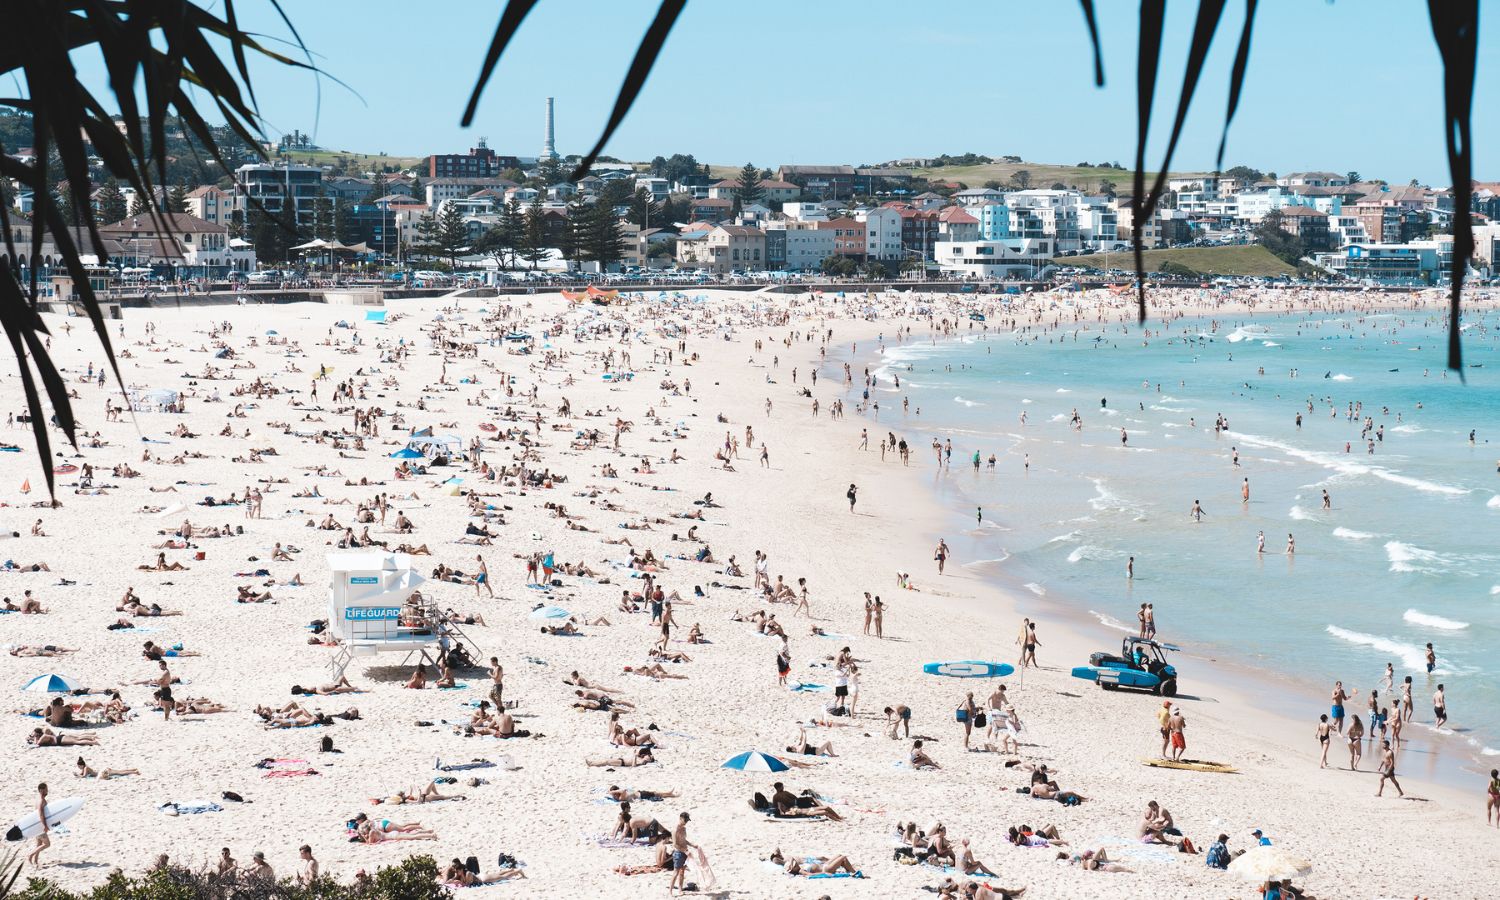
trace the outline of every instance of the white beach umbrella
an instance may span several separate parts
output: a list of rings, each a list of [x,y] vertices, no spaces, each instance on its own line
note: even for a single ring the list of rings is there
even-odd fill
[[[1284,880],[1304,876],[1311,872],[1312,866],[1309,861],[1282,848],[1273,846],[1256,846],[1232,861],[1227,871],[1247,881],[1258,882]]]

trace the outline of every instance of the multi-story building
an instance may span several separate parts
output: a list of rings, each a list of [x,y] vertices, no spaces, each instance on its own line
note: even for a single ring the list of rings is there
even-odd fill
[[[481,138],[476,148],[471,148],[467,154],[438,154],[427,157],[427,177],[435,178],[493,177],[506,170],[520,168],[520,162],[517,157],[499,155],[487,147],[485,139]]]
[[[897,203],[894,207],[900,212],[902,229],[901,240],[903,253],[908,257],[931,259],[934,245],[939,239],[939,211],[935,209],[923,209]]]
[[[646,175],[638,175],[633,179],[637,190],[644,188],[648,191],[653,202],[660,202],[666,200],[670,193],[670,182],[664,178]]]
[[[1287,206],[1279,211],[1281,219],[1280,227],[1288,233],[1300,237],[1309,250],[1318,251],[1330,249],[1333,245],[1330,234],[1329,214],[1304,206]]]
[[[261,209],[271,214],[278,214],[288,205],[294,209],[298,224],[312,221],[322,192],[322,169],[314,166],[260,163],[241,165],[235,172],[234,182],[233,211],[243,221],[254,209]]]
[[[164,213],[159,216],[140,215],[98,228],[101,239],[115,242],[121,250],[121,258],[139,267],[149,267],[169,278],[221,278],[232,271],[253,271],[256,263],[255,251],[247,242],[231,238],[227,224],[210,222],[188,214]]]
[[[809,202],[782,203],[782,213],[787,218],[805,222],[828,221],[828,211],[821,203]]]
[[[1359,220],[1368,239],[1376,244],[1399,244],[1402,240],[1402,209],[1395,204],[1368,197],[1347,207],[1345,211]]]
[[[968,242],[980,240],[979,220],[968,211],[959,206],[950,206],[942,209],[938,214],[938,236],[934,244],[940,241],[955,242]],[[1008,228],[1008,212],[1006,218]]]
[[[1401,244],[1370,243],[1366,244],[1352,244],[1336,252],[1321,254],[1315,258],[1319,265],[1329,270],[1355,280],[1373,284],[1414,286],[1434,284],[1446,271],[1451,259],[1451,236],[1444,236],[1446,240],[1417,241]]]
[[[323,188],[325,195],[338,201],[358,204],[369,198],[374,185],[371,180],[347,176],[336,176],[324,179]],[[388,184],[386,193],[392,192]]]
[[[677,244],[677,258],[679,265],[705,269],[716,274],[722,274],[737,270],[744,271],[763,270],[766,263],[766,236],[759,228],[735,225],[719,225],[705,232],[697,231],[680,235]]]
[[[186,194],[187,213],[196,218],[217,225],[228,225],[232,220],[233,196],[213,185],[203,185]]]
[[[867,248],[864,223],[847,216],[825,221],[813,223],[819,230],[828,230],[834,235],[834,251],[836,255],[859,259],[863,259]]]
[[[480,191],[488,190],[502,192],[517,186],[515,182],[502,178],[492,177],[441,177],[430,180],[425,186],[425,204],[432,209],[437,209],[445,200],[462,199]]]
[[[732,211],[733,202],[726,199],[704,197],[706,198],[692,200],[690,206],[690,222],[718,222],[728,219]]]
[[[1346,177],[1333,172],[1316,171],[1318,172],[1298,172],[1290,173],[1277,179],[1276,183],[1282,187],[1338,187],[1347,185],[1349,181]]]
[[[1010,210],[1011,221],[1010,230],[1012,236],[1020,238],[1051,238],[1056,252],[1080,249],[1078,218],[1078,202],[1081,196],[1078,192],[1067,190],[1034,189],[1012,192],[1006,195],[1006,204]]]
[[[832,231],[806,226],[794,226],[785,228],[785,251],[784,270],[795,272],[808,272],[817,271],[826,259],[834,254],[835,235]]]
[[[801,195],[801,190],[797,185],[784,181],[772,179],[763,179],[758,182],[761,193],[761,201],[770,204],[777,204],[793,201]],[[738,179],[725,179],[710,186],[708,196],[713,198],[733,200],[737,196],[739,185]]]
[[[863,215],[865,230],[865,259],[888,261],[903,259],[902,231],[901,211],[887,207],[879,207],[866,211]]]
[[[983,241],[999,241],[1008,239],[1012,236],[1011,225],[1011,210],[1004,202],[991,202],[978,205],[968,205],[967,212],[976,219],[976,239]]]
[[[1004,278],[1014,276],[1031,277],[1048,264],[1055,251],[1055,243],[1049,238],[1012,238],[1007,240],[987,241],[940,241],[935,247],[934,260],[943,271],[969,278]]]
[[[778,171],[778,180],[799,186],[801,192],[820,199],[847,199],[857,194],[868,194],[870,187],[870,176],[860,175],[853,166],[782,165]]]

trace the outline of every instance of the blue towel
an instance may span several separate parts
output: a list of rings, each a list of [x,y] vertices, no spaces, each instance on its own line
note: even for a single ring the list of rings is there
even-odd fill
[[[805,876],[811,879],[842,878],[849,878],[864,879],[862,871],[857,871],[853,874],[847,873],[822,873]]]
[[[799,683],[791,687],[792,692],[815,692],[828,690],[828,686],[812,683]]]

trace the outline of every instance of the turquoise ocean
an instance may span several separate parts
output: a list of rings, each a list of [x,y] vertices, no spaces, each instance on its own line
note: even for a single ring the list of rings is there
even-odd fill
[[[1182,690],[1192,693],[1192,656],[1228,660],[1248,678],[1295,689],[1266,694],[1286,712],[1313,722],[1336,678],[1362,693],[1348,708],[1364,716],[1368,691],[1377,689],[1386,707],[1410,674],[1416,711],[1408,739],[1423,739],[1462,768],[1485,771],[1500,763],[1500,321],[1500,313],[1474,313],[1464,319],[1465,379],[1445,370],[1446,318],[1433,313],[1288,315],[1120,324],[1082,323],[1046,333],[967,322],[948,340],[884,338],[868,415],[872,443],[891,432],[913,444],[913,456],[931,470],[934,440],[952,443],[951,463],[932,483],[956,513],[951,543],[960,563],[1041,605],[1087,617],[1106,645],[1135,628],[1138,605],[1152,602],[1162,638],[1184,645]],[[1446,684],[1451,726],[1432,735],[1431,694]],[[1388,699],[1382,683],[1387,662],[1394,665],[1396,690]],[[1431,641],[1438,657],[1435,672],[1425,671],[1425,645]],[[1189,514],[1196,500],[1204,512],[1201,523]]]

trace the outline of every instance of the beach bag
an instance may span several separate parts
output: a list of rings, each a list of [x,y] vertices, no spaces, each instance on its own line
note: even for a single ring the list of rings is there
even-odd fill
[[[847,707],[841,705],[830,708],[828,711],[832,716],[844,716],[848,715]]]
[[[512,869],[518,867],[518,862],[515,857],[507,853],[501,852],[498,856],[497,863],[498,867],[504,869]]]
[[[479,865],[477,856],[471,856],[466,857],[465,866],[467,870],[475,875],[479,875]]]
[[[962,723],[967,721],[968,717],[967,709],[962,708],[955,709],[955,721]]]
[[[976,714],[974,722],[975,727],[982,728],[987,727],[987,716],[983,711]]]

